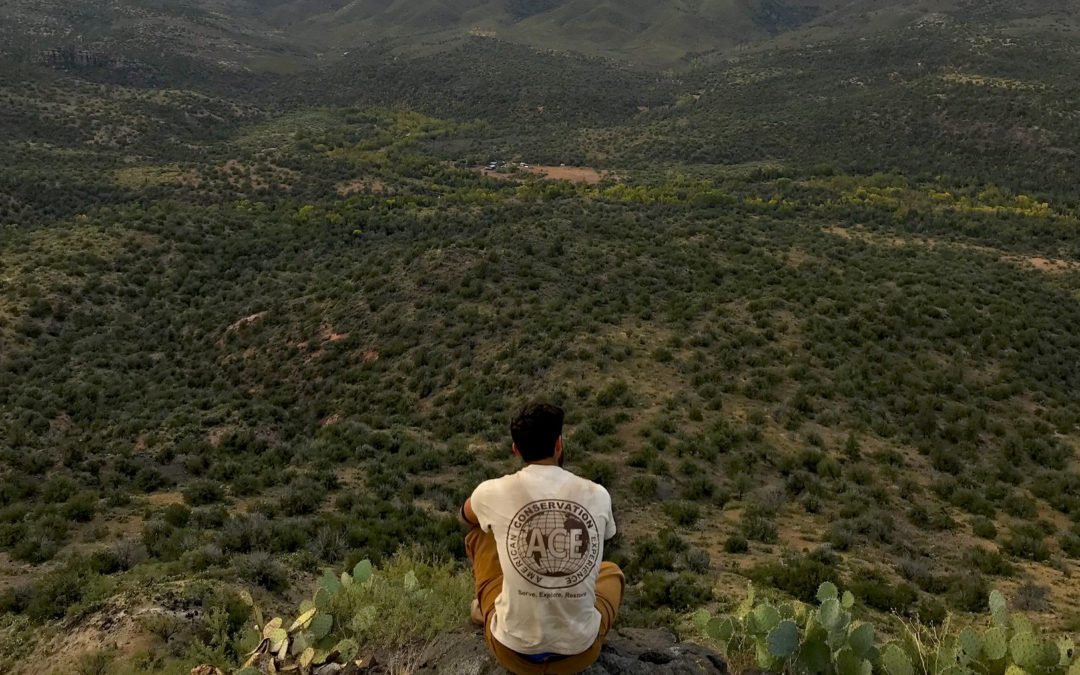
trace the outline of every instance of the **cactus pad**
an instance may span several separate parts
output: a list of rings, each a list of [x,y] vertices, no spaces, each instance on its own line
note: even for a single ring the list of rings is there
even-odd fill
[[[816,595],[818,600],[823,603],[830,599],[836,599],[838,595],[838,590],[836,585],[831,582],[826,581],[820,585]]]
[[[767,634],[775,628],[780,623],[781,619],[779,611],[773,606],[766,604],[762,604],[755,608],[752,613],[754,628],[753,632],[760,634]]]
[[[774,672],[779,670],[777,660],[769,651],[766,641],[762,639],[755,640],[756,648],[756,661],[758,666],[762,669],[767,671]]]
[[[707,624],[706,631],[711,638],[725,644],[730,642],[736,631],[736,624],[731,618],[721,617],[714,617]]]
[[[839,602],[834,598],[825,600],[822,604],[818,614],[819,619],[822,625],[828,630],[832,630],[839,624],[842,611]]]
[[[1001,627],[1008,627],[1010,623],[1010,618],[1005,597],[1000,591],[995,590],[991,592],[989,599],[989,605],[995,625]]]
[[[1005,658],[1008,653],[1009,646],[1006,632],[1003,627],[994,627],[986,632],[982,638],[983,648],[983,653],[986,659],[990,661],[998,661]]]
[[[873,626],[868,623],[862,623],[852,628],[848,637],[848,643],[855,653],[864,658],[868,656],[874,645],[875,633]]]
[[[1070,665],[1076,656],[1076,649],[1074,641],[1068,637],[1059,638],[1057,645],[1059,650],[1059,667],[1066,667]]]
[[[317,615],[313,618],[310,626],[313,636],[316,641],[320,640],[327,636],[332,628],[333,624],[333,617],[328,614],[322,613]]]
[[[741,618],[746,616],[751,612],[754,607],[756,598],[755,590],[751,581],[747,587],[747,596],[739,606],[736,615]]]
[[[792,620],[783,620],[769,632],[767,640],[767,649],[773,657],[786,660],[795,654],[799,646],[799,631],[797,625]]]
[[[300,657],[299,662],[302,668],[306,668],[310,667],[314,659],[315,655],[315,649],[311,647],[307,647],[303,652]]]
[[[352,574],[355,583],[364,583],[372,577],[374,569],[372,563],[368,560],[365,559],[357,563],[354,568]]]
[[[979,658],[982,651],[982,640],[976,631],[970,627],[966,627],[959,633],[959,644],[962,655],[962,661],[965,665],[970,662]]]
[[[328,593],[331,598],[337,595],[342,590],[343,586],[339,578],[330,572],[328,570],[319,580],[320,587]]]
[[[288,630],[291,632],[295,631],[301,628],[305,628],[310,620],[315,616],[317,609],[311,608],[299,615]]]
[[[1077,659],[1072,665],[1069,669],[1067,675],[1080,675],[1080,659]]]
[[[1023,632],[1015,634],[1009,643],[1009,654],[1016,665],[1026,670],[1030,670],[1039,666],[1042,660],[1043,650],[1037,639],[1030,633]]]
[[[701,609],[694,614],[692,618],[692,622],[697,629],[701,631],[705,631],[712,617],[709,611],[704,609]]]
[[[914,669],[910,659],[901,648],[894,644],[890,644],[884,651],[881,658],[881,663],[888,675],[914,675]]]
[[[858,655],[850,648],[844,648],[837,653],[835,662],[837,675],[872,675],[872,664],[868,660],[863,658]]]
[[[807,675],[821,675],[827,672],[831,665],[831,653],[827,645],[822,640],[810,640],[804,642],[799,651],[795,671]]]
[[[1050,669],[1059,666],[1061,659],[1061,654],[1057,642],[1045,642],[1041,645],[1039,666],[1045,669]]]
[[[841,603],[842,607],[846,610],[852,609],[855,603],[855,598],[853,594],[849,591],[845,591],[841,598]]]
[[[288,633],[284,629],[278,628],[274,628],[267,637],[270,642],[269,648],[271,652],[278,652],[281,648],[283,644],[287,646],[288,640]]]

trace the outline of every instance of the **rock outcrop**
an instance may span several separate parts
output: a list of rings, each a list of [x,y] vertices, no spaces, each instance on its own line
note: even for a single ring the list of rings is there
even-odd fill
[[[727,665],[722,656],[706,648],[690,643],[678,642],[673,634],[667,630],[623,628],[608,636],[601,655],[597,662],[586,671],[584,675],[728,675]],[[501,668],[487,650],[479,632],[444,635],[438,638],[426,649],[415,671],[416,675],[506,675],[507,671]]]

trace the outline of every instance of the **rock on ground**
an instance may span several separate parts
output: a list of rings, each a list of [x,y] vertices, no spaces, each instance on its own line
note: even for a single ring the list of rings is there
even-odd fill
[[[616,631],[607,638],[600,658],[583,675],[728,675],[726,661],[719,654],[698,645],[678,641],[668,630],[624,628]],[[414,675],[504,675],[508,672],[501,668],[489,653],[479,632],[442,635],[424,651]]]

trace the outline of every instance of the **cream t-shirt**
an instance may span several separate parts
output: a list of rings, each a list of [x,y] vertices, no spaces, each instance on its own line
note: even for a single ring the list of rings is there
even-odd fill
[[[483,530],[493,532],[503,573],[503,588],[496,601],[491,626],[493,636],[503,645],[522,654],[552,654],[573,655],[586,651],[597,639],[601,617],[595,606],[595,586],[606,541],[617,534],[608,491],[601,486],[556,466],[533,464],[511,475],[481,483],[472,494],[471,505]]]

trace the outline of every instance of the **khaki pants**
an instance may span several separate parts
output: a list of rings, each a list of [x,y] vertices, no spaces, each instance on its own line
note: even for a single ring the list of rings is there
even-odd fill
[[[596,607],[601,615],[600,629],[595,643],[585,652],[545,663],[533,663],[500,643],[493,637],[490,626],[496,600],[502,591],[503,573],[498,557],[496,542],[492,533],[486,533],[478,527],[473,527],[466,536],[466,552],[472,564],[476,588],[476,594],[485,622],[485,642],[501,665],[516,675],[573,675],[586,669],[598,659],[605,638],[615,622],[623,596],[625,584],[623,573],[614,563],[602,561],[596,585]]]

